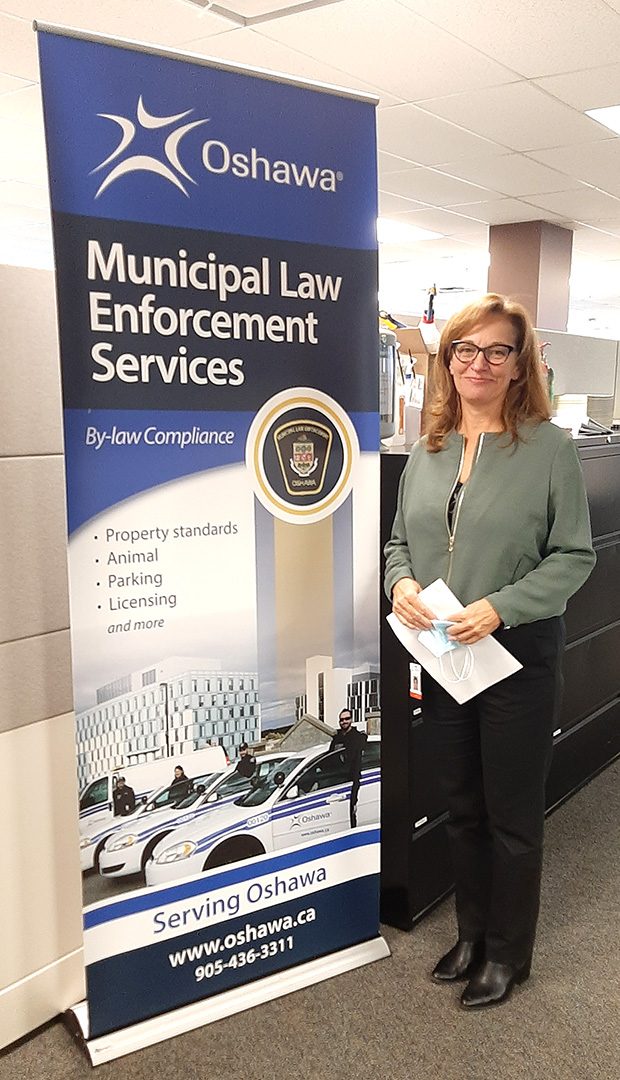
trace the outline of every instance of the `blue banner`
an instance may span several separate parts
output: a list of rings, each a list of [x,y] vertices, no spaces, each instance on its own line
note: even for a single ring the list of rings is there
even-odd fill
[[[39,46],[53,220],[64,411],[72,635],[90,1032],[96,1036],[378,936],[379,746],[378,733],[378,377],[375,109],[370,101],[146,50],[44,30]],[[338,725],[341,710],[352,713],[352,731]]]

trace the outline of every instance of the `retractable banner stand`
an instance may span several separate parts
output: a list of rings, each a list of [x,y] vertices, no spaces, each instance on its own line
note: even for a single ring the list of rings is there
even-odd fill
[[[104,1060],[388,954],[378,924],[380,744],[376,723],[378,684],[378,421],[375,101],[196,58],[39,25],[38,34],[53,219],[64,408],[77,761],[80,790],[87,1001],[75,1007],[93,1062]],[[345,705],[358,729],[355,753],[329,743]]]

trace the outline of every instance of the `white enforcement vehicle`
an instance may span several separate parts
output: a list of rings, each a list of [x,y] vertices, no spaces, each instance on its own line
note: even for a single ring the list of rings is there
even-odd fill
[[[349,768],[342,750],[329,751],[324,745],[290,755],[283,763],[274,766],[261,784],[229,805],[216,810],[205,819],[180,826],[154,849],[152,858],[146,865],[146,883],[153,886],[194,875],[219,866],[240,861],[350,830],[350,791]],[[380,741],[378,736],[370,736],[363,750],[361,781],[357,810],[358,827],[378,823],[380,819]]]
[[[219,776],[202,791],[196,790],[174,806],[160,809],[144,818],[130,819],[125,818],[121,827],[116,827],[113,833],[108,833],[98,859],[98,868],[100,875],[108,877],[122,877],[142,872],[155,847],[179,825],[186,825],[229,804],[262,782],[272,768],[282,764],[289,755],[283,752],[259,756],[251,778],[238,773],[236,764],[229,767],[224,774]],[[194,783],[195,790],[200,786],[197,779]]]
[[[80,844],[80,857],[81,869],[83,873],[93,870],[99,871],[99,861],[106,841],[120,831],[125,831],[140,818],[140,828],[144,830],[151,814],[163,811],[171,811],[187,799],[195,800],[201,797],[207,788],[211,789],[222,776],[221,771],[190,778],[191,789],[189,794],[184,796],[175,795],[170,784],[155,790],[148,798],[144,797],[134,811],[128,815],[108,817],[88,822],[81,827]]]
[[[80,832],[83,832],[86,824],[92,821],[102,821],[113,817],[113,794],[119,776],[124,776],[127,784],[134,792],[136,804],[171,782],[173,770],[179,764],[189,776],[210,772],[222,772],[228,763],[223,747],[210,746],[181,755],[159,758],[143,764],[120,767],[108,773],[97,776],[81,789],[79,803]]]

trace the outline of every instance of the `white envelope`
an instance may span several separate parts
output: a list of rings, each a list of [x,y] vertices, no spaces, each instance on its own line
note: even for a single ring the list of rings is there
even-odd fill
[[[470,647],[473,655],[473,671],[468,678],[459,682],[449,681],[454,677],[449,658],[457,656],[459,649],[444,655],[443,662],[432,654],[419,640],[419,631],[404,626],[393,612],[386,618],[396,636],[407,650],[438,683],[460,704],[465,703],[485,689],[520,670],[522,666],[505,648],[490,635]],[[422,590],[419,596],[438,619],[444,619],[464,608],[442,579],[438,579]]]

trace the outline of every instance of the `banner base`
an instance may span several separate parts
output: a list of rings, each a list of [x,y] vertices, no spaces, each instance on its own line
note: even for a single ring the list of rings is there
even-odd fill
[[[68,1011],[68,1023],[74,1032],[76,1026],[90,1061],[93,1066],[118,1058],[271,1000],[389,956],[391,951],[382,936],[372,940],[293,967],[242,986],[127,1027],[97,1038],[89,1039],[88,1002],[82,1001]]]

